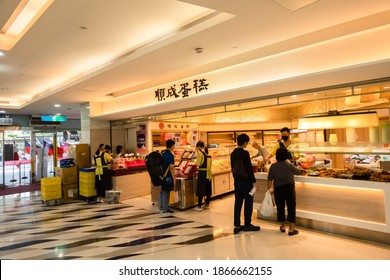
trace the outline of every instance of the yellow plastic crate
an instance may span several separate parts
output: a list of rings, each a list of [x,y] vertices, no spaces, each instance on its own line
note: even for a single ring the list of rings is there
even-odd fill
[[[41,198],[46,201],[53,200],[57,200],[62,198],[62,193],[61,189],[58,193],[58,191],[53,192],[49,192],[41,193]]]
[[[82,196],[87,197],[96,196],[97,194],[97,193],[95,188],[84,188],[80,187],[79,190],[79,194]]]
[[[57,177],[52,177],[54,178],[42,178],[41,181],[41,193],[57,191],[62,191],[61,178]]]

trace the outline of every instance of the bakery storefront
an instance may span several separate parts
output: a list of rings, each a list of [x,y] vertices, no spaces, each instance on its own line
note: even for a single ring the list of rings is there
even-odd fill
[[[279,141],[279,129],[286,126],[291,129],[293,143],[290,149],[299,163],[306,171],[307,175],[296,177],[297,200],[297,224],[301,226],[332,233],[390,244],[390,149],[390,125],[389,116],[390,80],[385,80],[378,82],[369,82],[351,85],[289,93],[262,99],[215,105],[204,108],[196,108],[186,111],[144,116],[144,120],[139,118],[111,122],[113,128],[125,131],[126,137],[125,149],[133,152],[140,159],[151,151],[165,149],[165,139],[174,139],[176,143],[175,151],[177,176],[181,186],[182,203],[170,205],[182,210],[195,206],[196,168],[193,168],[196,158],[195,145],[198,140],[203,140],[208,146],[213,159],[213,197],[224,195],[234,192],[234,183],[230,168],[229,155],[234,148],[237,135],[247,133],[253,141],[257,141],[269,150]],[[157,202],[158,191],[152,188],[145,168],[137,180],[142,186],[143,194],[151,194],[152,203]],[[255,207],[260,206],[266,190],[266,172],[257,172],[256,177],[261,186],[261,190],[255,193]],[[258,219],[276,220],[276,216],[263,217],[258,213]],[[251,154],[257,153],[249,144],[247,148]],[[125,198],[130,189],[122,191]],[[253,165],[255,169],[258,165],[254,159]],[[121,189],[120,184],[116,183],[117,189]],[[113,168],[120,169],[120,165]]]

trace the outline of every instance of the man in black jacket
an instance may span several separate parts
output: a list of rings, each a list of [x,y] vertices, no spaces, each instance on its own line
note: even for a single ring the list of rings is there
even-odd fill
[[[234,215],[234,234],[236,234],[243,230],[246,231],[259,231],[261,227],[250,224],[253,212],[253,196],[249,193],[253,187],[258,188],[252,167],[249,152],[245,149],[250,139],[247,134],[240,134],[237,138],[238,147],[234,149],[230,156],[231,162],[231,167],[234,179],[235,194]],[[241,209],[244,202],[244,226],[240,224]]]

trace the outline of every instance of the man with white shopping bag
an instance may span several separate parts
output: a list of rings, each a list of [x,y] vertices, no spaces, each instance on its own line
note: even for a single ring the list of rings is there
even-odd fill
[[[230,156],[231,167],[233,175],[234,181],[235,202],[234,205],[234,228],[233,233],[236,234],[242,231],[260,231],[260,226],[253,225],[251,222],[253,210],[253,194],[250,193],[253,188],[258,189],[251,162],[249,152],[245,149],[250,139],[246,133],[238,135],[237,140],[238,147],[234,149]],[[241,225],[240,217],[243,204],[244,204],[244,225]]]

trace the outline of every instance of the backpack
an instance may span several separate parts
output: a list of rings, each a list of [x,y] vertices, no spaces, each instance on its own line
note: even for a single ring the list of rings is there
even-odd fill
[[[163,154],[157,151],[154,151],[150,153],[145,157],[146,167],[150,177],[153,185],[156,186],[161,186],[163,182],[164,178],[164,173],[162,167],[163,158]]]

